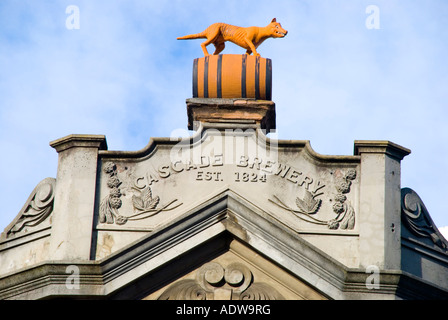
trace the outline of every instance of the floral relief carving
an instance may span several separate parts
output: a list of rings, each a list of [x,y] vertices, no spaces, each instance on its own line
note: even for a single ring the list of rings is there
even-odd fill
[[[325,225],[330,229],[339,229],[350,230],[354,228],[355,222],[355,212],[351,204],[347,202],[347,195],[350,191],[352,182],[356,177],[356,171],[352,169],[347,172],[343,177],[339,179],[335,186],[337,193],[331,201],[334,202],[332,208],[337,217],[329,220],[323,220],[316,217],[317,214],[322,204],[322,200],[316,198],[324,193],[320,191],[326,185],[317,184],[314,190],[306,189],[303,198],[296,197],[296,208],[291,207],[289,206],[277,196],[273,196],[275,200],[269,199],[272,203],[292,213],[299,218],[307,222],[319,225]]]
[[[119,209],[121,208],[123,203],[121,198],[122,194],[119,188],[122,183],[117,175],[117,167],[115,163],[111,162],[107,162],[102,171],[108,176],[107,185],[110,190],[108,195],[101,201],[99,213],[100,223],[114,224],[123,225],[130,221],[140,220],[148,218],[164,211],[172,210],[183,204],[181,203],[174,204],[179,200],[175,199],[166,204],[160,206],[160,196],[153,196],[151,188],[147,185],[140,187],[134,183],[131,189],[135,192],[132,196],[132,205],[135,211],[134,214],[128,215],[123,215],[119,213]]]
[[[111,224],[115,222],[118,224],[123,224],[123,220],[122,216],[118,213],[118,209],[122,206],[122,202],[120,198],[122,194],[119,188],[121,182],[117,176],[117,168],[115,163],[111,162],[107,162],[104,166],[103,171],[108,176],[107,183],[108,188],[110,188],[109,195],[104,198],[101,202],[100,207],[100,223],[106,223]]]
[[[338,192],[334,198],[333,210],[336,214],[336,218],[329,221],[328,227],[331,229],[353,229],[355,224],[355,212],[353,208],[350,204],[346,202],[347,198],[345,195],[350,192],[352,182],[356,177],[356,170],[349,170],[339,182],[335,187]]]

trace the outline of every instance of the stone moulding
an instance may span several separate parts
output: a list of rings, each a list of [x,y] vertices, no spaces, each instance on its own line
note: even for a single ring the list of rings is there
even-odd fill
[[[179,138],[173,137],[169,138],[165,137],[150,138],[150,140],[146,146],[139,150],[133,151],[123,151],[100,149],[98,152],[101,159],[113,161],[117,159],[131,159],[134,161],[141,161],[153,155],[159,146],[174,146],[180,143],[192,146],[203,143],[206,137],[208,129],[222,130],[229,129],[240,128],[241,124],[238,122],[227,122],[208,124],[199,121],[194,134],[186,138]],[[295,148],[297,152],[305,149],[307,155],[312,159],[320,163],[355,164],[359,164],[361,160],[360,154],[350,155],[327,155],[316,152],[311,145],[310,140],[297,140],[273,139],[267,136],[267,132],[255,124],[251,125],[244,123],[244,128],[253,128],[258,138],[265,142],[267,147],[276,146],[279,150],[284,149],[290,150]]]
[[[76,134],[72,134],[67,136],[50,142],[50,146],[52,147],[59,153],[68,149],[76,147],[97,148],[101,150],[107,150],[107,143],[104,135],[98,135]]]
[[[410,150],[392,142],[385,140],[356,140],[354,144],[354,154],[358,155],[362,153],[380,153],[385,154],[397,160],[401,161],[403,158],[411,153],[411,150]]]

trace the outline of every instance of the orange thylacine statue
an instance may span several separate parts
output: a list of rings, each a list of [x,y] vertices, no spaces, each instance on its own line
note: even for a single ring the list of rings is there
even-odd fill
[[[263,41],[269,38],[282,38],[286,36],[287,32],[286,30],[282,28],[280,23],[276,22],[276,17],[265,27],[247,27],[247,28],[235,26],[223,23],[216,23],[211,25],[201,33],[189,35],[177,38],[178,40],[193,39],[206,38],[207,40],[201,44],[201,46],[205,56],[209,55],[206,46],[213,43],[215,47],[214,55],[216,55],[223,51],[225,47],[225,41],[230,41],[247,50],[246,52],[249,56],[252,52],[256,56],[260,56],[256,49]]]

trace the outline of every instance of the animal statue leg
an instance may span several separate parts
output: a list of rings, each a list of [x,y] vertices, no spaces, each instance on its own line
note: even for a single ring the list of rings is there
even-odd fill
[[[225,43],[223,42],[219,43],[215,43],[215,52],[212,54],[217,55],[224,50],[225,46]]]
[[[205,56],[209,56],[209,54],[206,47],[210,42],[208,40],[206,41],[202,43],[201,42],[201,46]]]
[[[208,56],[209,54],[206,48],[209,44],[213,43],[218,39],[219,33],[220,31],[218,27],[214,32],[213,30],[213,34],[210,34],[207,36],[207,40],[201,44],[201,46],[205,56]]]
[[[250,55],[252,52],[249,48],[246,52],[247,55]]]
[[[257,52],[255,47],[250,39],[246,38],[245,40],[250,49],[250,50],[255,56],[259,56],[261,55]],[[249,49],[248,50],[249,52]]]

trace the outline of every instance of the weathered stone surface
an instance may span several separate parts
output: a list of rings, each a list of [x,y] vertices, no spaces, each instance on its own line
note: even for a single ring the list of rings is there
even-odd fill
[[[98,150],[107,147],[105,137],[100,135],[71,135],[49,143],[59,154],[56,188],[55,192],[54,209],[50,247],[51,259],[57,260],[74,259],[90,259],[95,199],[98,158]]]

